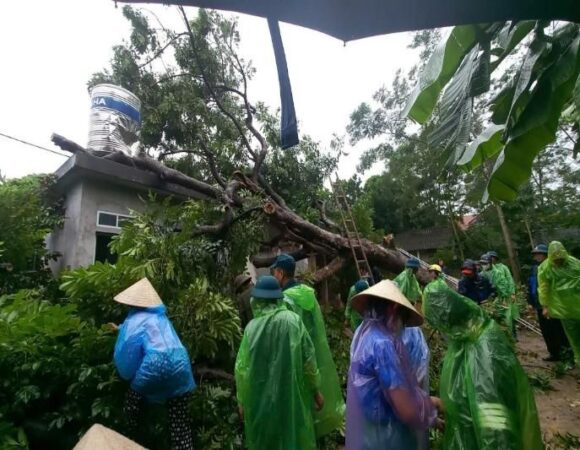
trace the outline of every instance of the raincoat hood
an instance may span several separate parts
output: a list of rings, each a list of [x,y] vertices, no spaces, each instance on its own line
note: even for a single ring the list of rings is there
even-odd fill
[[[548,258],[551,263],[553,263],[558,260],[567,260],[569,256],[567,251],[561,242],[554,241],[549,244],[548,251]]]
[[[462,340],[466,339],[473,340],[477,338],[490,320],[484,311],[475,303],[469,299],[459,294],[450,288],[444,283],[433,282],[428,285],[430,288],[425,290],[423,307],[423,311],[425,318],[430,325],[450,338]]]

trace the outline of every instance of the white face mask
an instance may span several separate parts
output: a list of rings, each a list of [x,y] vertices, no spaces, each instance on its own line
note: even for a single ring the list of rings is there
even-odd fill
[[[491,265],[489,264],[482,264],[483,271],[484,270],[489,270],[489,269]]]

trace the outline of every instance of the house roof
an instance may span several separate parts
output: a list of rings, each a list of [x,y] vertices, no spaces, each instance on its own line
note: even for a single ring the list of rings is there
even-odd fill
[[[421,230],[409,230],[395,235],[395,242],[397,246],[410,252],[419,251],[431,250],[448,247],[451,243],[453,235],[452,230],[448,227],[432,227],[432,228]]]
[[[122,164],[86,153],[75,153],[65,163],[56,170],[55,174],[57,178],[56,189],[61,192],[65,192],[76,182],[89,179],[116,186],[122,186],[139,191],[151,191],[162,195],[173,196],[179,199],[208,199],[203,194],[176,184],[164,182],[154,173]]]
[[[234,11],[241,13],[270,18],[319,31],[344,41],[397,32],[465,24],[499,22],[508,20],[541,19],[548,20],[557,19],[575,22],[580,22],[580,9],[576,0],[492,0],[480,1],[456,0],[242,0],[119,0],[128,3],[152,3],[175,4]]]

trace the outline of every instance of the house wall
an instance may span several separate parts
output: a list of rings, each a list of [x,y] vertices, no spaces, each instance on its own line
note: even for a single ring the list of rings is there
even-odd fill
[[[95,258],[96,232],[117,233],[121,230],[108,227],[97,226],[97,211],[103,211],[116,214],[130,215],[131,210],[140,212],[146,207],[139,197],[140,192],[129,188],[110,185],[94,180],[84,180],[77,183],[67,191],[65,202],[66,211],[64,224],[63,228],[52,233],[47,240],[48,248],[55,251],[59,251],[63,256],[55,263],[51,264],[52,273],[58,273],[64,269],[71,269],[92,264]]]

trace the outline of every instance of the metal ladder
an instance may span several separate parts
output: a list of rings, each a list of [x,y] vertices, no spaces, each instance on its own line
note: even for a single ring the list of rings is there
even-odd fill
[[[331,183],[332,190],[334,195],[336,206],[340,213],[344,235],[348,240],[359,278],[362,278],[365,271],[368,275],[375,283],[373,274],[365,252],[362,243],[352,212],[350,205],[344,191],[340,185],[340,179],[336,175],[336,181]]]

